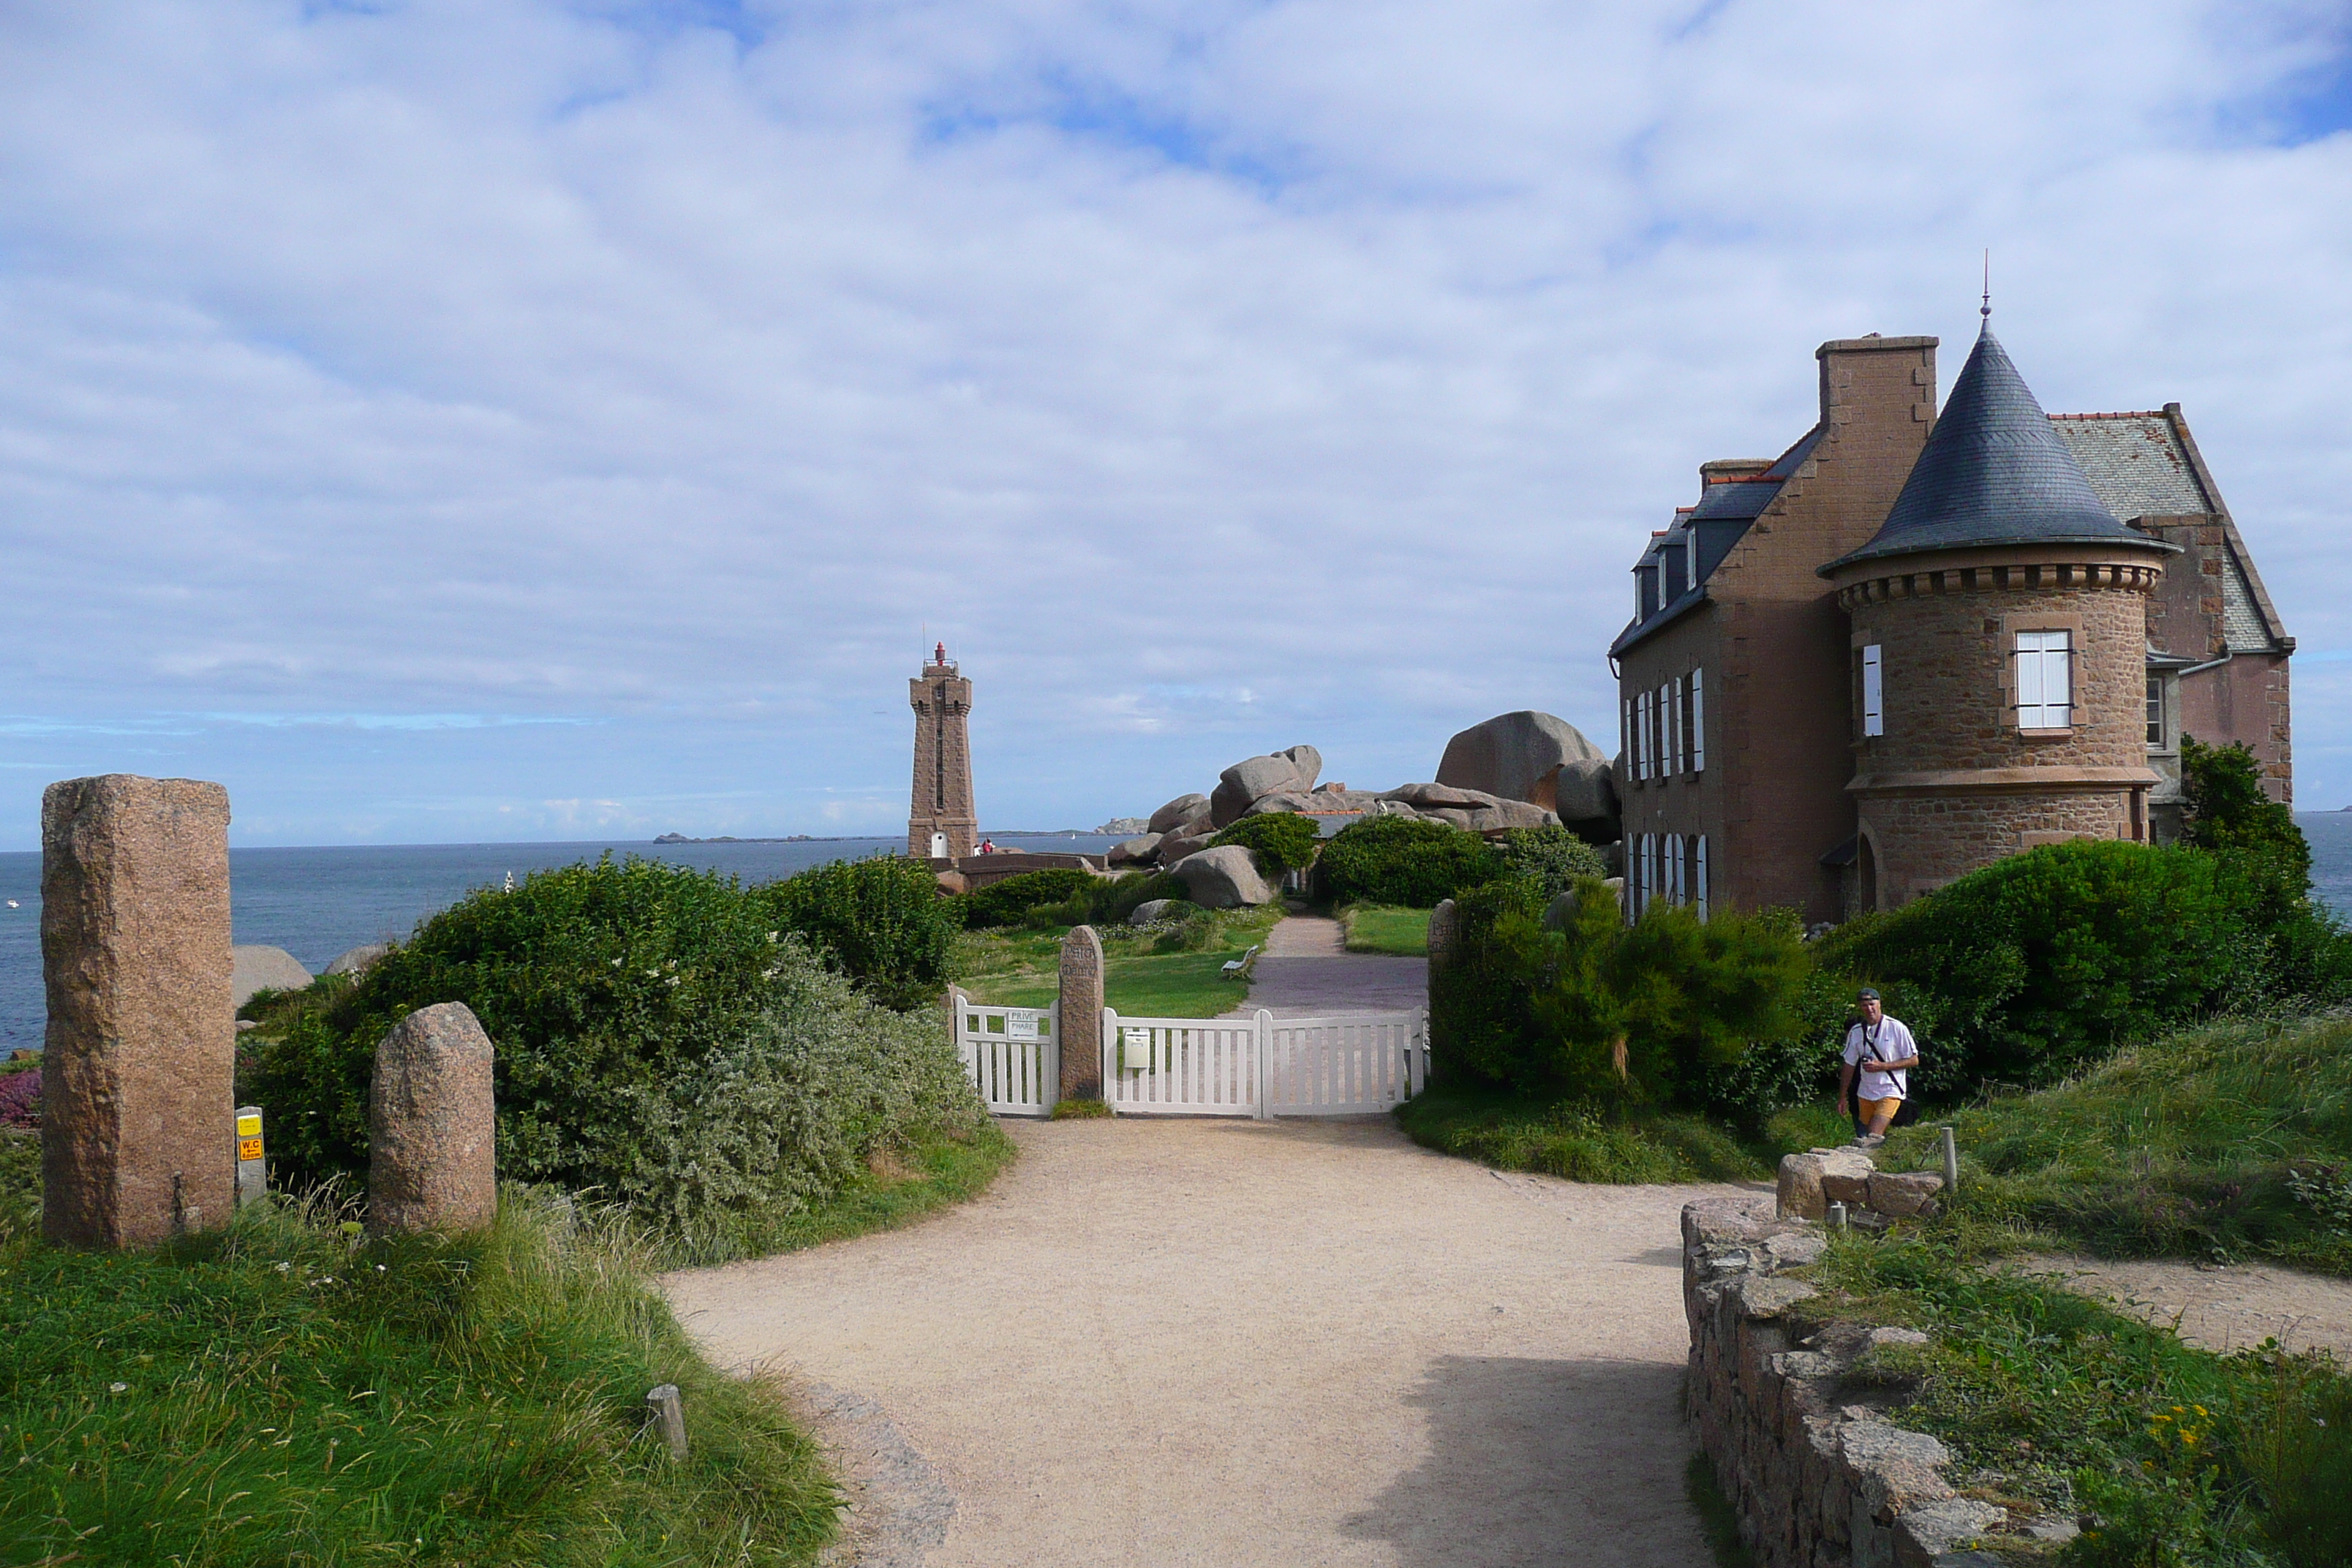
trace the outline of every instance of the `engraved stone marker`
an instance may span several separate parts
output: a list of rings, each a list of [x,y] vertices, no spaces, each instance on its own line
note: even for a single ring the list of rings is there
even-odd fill
[[[1060,1056],[1060,1100],[1100,1100],[1104,1092],[1101,1075],[1102,1015],[1105,1004],[1103,952],[1098,935],[1089,925],[1074,927],[1061,942],[1059,968]]]
[[[370,1103],[369,1229],[374,1234],[486,1228],[496,1214],[495,1115],[492,1045],[470,1009],[459,1003],[444,1003],[415,1011],[393,1028],[377,1048]]]
[[[56,1245],[133,1248],[227,1222],[233,1201],[234,1021],[227,851],[228,795],[219,784],[116,774],[53,783],[43,795],[42,945],[48,1017],[42,1069],[43,1235]]]

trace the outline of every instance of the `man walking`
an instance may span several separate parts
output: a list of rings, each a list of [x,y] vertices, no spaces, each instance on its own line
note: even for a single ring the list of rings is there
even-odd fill
[[[1907,1071],[1918,1065],[1918,1050],[1912,1034],[1901,1021],[1885,1016],[1877,991],[1865,986],[1857,994],[1862,1021],[1850,1027],[1844,1046],[1837,1109],[1841,1117],[1849,1116],[1849,1098],[1860,1068],[1857,1145],[1867,1148],[1881,1144],[1887,1128],[1908,1096]]]

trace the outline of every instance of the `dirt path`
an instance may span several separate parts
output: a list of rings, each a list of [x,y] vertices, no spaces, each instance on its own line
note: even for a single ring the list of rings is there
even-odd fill
[[[2278,1267],[2210,1267],[2172,1260],[2104,1260],[2083,1256],[2057,1255],[2032,1260],[2030,1271],[2063,1274],[2068,1288],[2107,1300],[2147,1321],[2177,1325],[2184,1342],[2219,1352],[2249,1349],[2274,1337],[2288,1351],[2326,1349],[2352,1360],[2352,1280],[2306,1274]]]
[[[1347,953],[1340,922],[1325,917],[1292,915],[1274,925],[1254,970],[1249,999],[1241,1014],[1263,1007],[1279,1017],[1319,1016],[1349,1012],[1420,1008],[1426,1003],[1427,966],[1426,959]]]
[[[871,1400],[867,1430],[886,1417],[907,1448],[883,1468],[912,1477],[926,1528],[892,1532],[891,1562],[1002,1568],[1088,1564],[1374,1564],[1417,1568],[1560,1563],[1601,1568],[1705,1568],[1710,1560],[1682,1492],[1692,1441],[1677,1409],[1687,1341],[1679,1299],[1677,1213],[1705,1188],[1600,1188],[1496,1173],[1414,1148],[1384,1119],[1306,1122],[1118,1120],[1016,1124],[1024,1156],[988,1196],[919,1226],[762,1261],[671,1276],[664,1284],[692,1333],[722,1365],[770,1368],[825,1401]],[[945,1492],[952,1504],[943,1540],[933,1528]]]

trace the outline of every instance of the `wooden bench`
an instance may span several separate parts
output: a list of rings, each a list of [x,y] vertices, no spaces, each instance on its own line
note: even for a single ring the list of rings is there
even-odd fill
[[[1261,950],[1259,946],[1252,945],[1240,959],[1228,961],[1222,966],[1221,973],[1223,977],[1246,980],[1250,977],[1255,960]]]

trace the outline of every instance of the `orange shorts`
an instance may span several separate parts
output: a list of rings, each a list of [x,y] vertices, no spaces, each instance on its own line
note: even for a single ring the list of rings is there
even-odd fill
[[[1866,1124],[1875,1122],[1883,1117],[1889,1120],[1898,1111],[1903,1100],[1901,1096],[1876,1100],[1863,1098],[1857,1100],[1861,1118]]]

